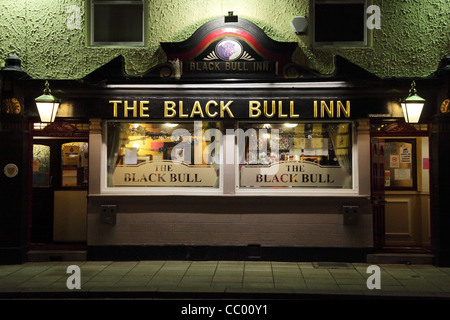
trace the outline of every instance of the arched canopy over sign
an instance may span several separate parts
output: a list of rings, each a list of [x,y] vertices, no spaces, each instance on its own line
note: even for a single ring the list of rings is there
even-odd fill
[[[184,41],[175,43],[163,42],[161,45],[169,61],[180,61],[181,75],[185,77],[200,77],[204,76],[211,77],[228,77],[277,78],[317,77],[321,75],[312,70],[298,66],[291,61],[292,55],[298,46],[297,42],[282,42],[276,41],[267,36],[262,29],[250,21],[240,18],[235,22],[224,22],[224,18],[217,18],[201,26],[191,37]]]
[[[185,80],[190,81],[201,81],[205,79],[250,80],[272,81],[287,80],[330,80],[379,79],[375,75],[339,56],[335,56],[335,71],[331,74],[324,74],[293,62],[292,57],[298,46],[298,42],[282,42],[271,39],[257,24],[241,18],[229,23],[222,17],[210,21],[201,26],[186,40],[179,42],[162,42],[161,46],[167,58],[166,62],[158,65],[139,75],[128,75],[125,70],[125,60],[123,56],[119,56],[86,76],[82,79],[91,83],[108,82],[147,83]]]

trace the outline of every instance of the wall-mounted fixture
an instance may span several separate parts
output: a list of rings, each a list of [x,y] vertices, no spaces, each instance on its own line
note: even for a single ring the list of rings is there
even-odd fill
[[[50,90],[48,80],[45,83],[45,88],[43,94],[35,99],[36,104],[37,106],[41,121],[47,123],[54,122],[59,106],[60,102],[52,95]]]
[[[401,106],[402,106],[404,118],[406,123],[418,123],[420,118],[425,101],[426,100],[416,94],[415,81],[412,81],[411,88],[409,92],[409,96],[401,102]]]
[[[307,29],[308,23],[306,17],[302,16],[295,16],[291,22],[291,27],[295,33],[295,34],[299,35],[301,34],[305,34]]]
[[[225,23],[236,22],[238,22],[238,16],[235,16],[233,13],[233,11],[229,11],[228,14],[228,16],[225,16],[224,19]]]
[[[100,213],[101,222],[104,224],[114,225],[116,224],[117,206],[115,205],[101,205],[101,215]]]
[[[346,225],[354,225],[358,224],[358,213],[359,207],[357,206],[345,205],[342,207],[343,213],[343,224]]]

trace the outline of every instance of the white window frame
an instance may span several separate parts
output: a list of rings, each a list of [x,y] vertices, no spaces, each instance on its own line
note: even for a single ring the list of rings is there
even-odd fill
[[[238,146],[236,142],[235,135],[227,135],[225,127],[223,130],[223,138],[221,142],[220,149],[221,161],[219,178],[220,182],[219,188],[187,187],[107,187],[107,147],[106,143],[107,133],[107,121],[103,121],[102,136],[101,166],[100,175],[100,191],[101,195],[128,195],[163,196],[167,195],[206,196],[285,196],[308,197],[347,196],[355,197],[360,196],[359,191],[359,178],[357,134],[357,128],[356,121],[341,120],[327,121],[311,121],[306,120],[298,122],[309,123],[315,122],[320,123],[350,123],[352,127],[352,188],[347,189],[323,188],[239,188],[239,153]],[[242,120],[236,122],[235,129],[239,128],[239,122],[243,122],[248,123],[249,121]],[[113,122],[130,122],[127,120],[109,120]],[[234,159],[234,163],[230,164],[226,159]],[[160,123],[163,121],[146,121],[146,122]]]
[[[286,187],[280,188],[250,188],[246,187],[242,188],[239,186],[240,174],[239,166],[237,165],[235,169],[235,182],[236,180],[235,189],[236,195],[249,196],[315,196],[321,197],[326,196],[359,196],[358,175],[359,170],[358,166],[357,129],[355,121],[336,120],[334,121],[313,121],[303,120],[291,123],[347,123],[351,124],[352,130],[352,188],[345,189],[335,188],[290,188]],[[238,163],[239,152],[238,146],[235,145],[235,158]],[[238,121],[237,126],[239,125],[239,122],[248,123],[251,121]]]
[[[112,1],[114,0],[107,1],[107,0],[100,2],[103,4],[142,4],[143,9],[142,12],[142,41],[137,42],[133,41],[112,42],[94,41],[94,33],[95,27],[94,22],[95,8],[94,10],[95,3],[94,5],[95,0],[89,0],[89,45],[95,47],[109,47],[107,46],[116,47],[145,47],[146,23],[146,0],[124,0]]]
[[[102,136],[101,166],[100,179],[101,180],[100,189],[101,194],[108,195],[191,195],[200,196],[198,195],[213,196],[222,195],[224,187],[224,178],[223,165],[220,166],[219,183],[219,188],[205,187],[108,187],[107,184],[107,122],[131,122],[128,120],[112,120],[110,121],[103,121]],[[224,139],[223,139],[220,146],[220,156],[223,164],[224,151],[223,144]],[[161,121],[154,120],[156,121],[145,121],[145,123],[164,123]]]

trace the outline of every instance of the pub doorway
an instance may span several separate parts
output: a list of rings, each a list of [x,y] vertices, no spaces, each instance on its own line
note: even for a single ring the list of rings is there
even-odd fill
[[[430,190],[429,157],[430,153],[429,132],[429,125],[425,124],[410,125],[400,121],[391,122],[371,122],[371,140],[372,154],[371,158],[372,176],[372,203],[374,210],[374,240],[376,248],[385,252],[410,252],[425,253],[431,251]]]
[[[78,123],[56,122],[49,125],[35,124],[33,129],[31,158],[32,168],[31,205],[28,223],[28,241],[30,250],[83,250],[86,246],[86,218],[87,208],[89,143],[88,138],[88,124]]]

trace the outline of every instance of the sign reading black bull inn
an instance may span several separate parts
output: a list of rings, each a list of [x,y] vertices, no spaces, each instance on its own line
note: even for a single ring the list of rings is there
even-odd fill
[[[365,118],[372,114],[392,116],[387,110],[385,98],[366,98],[345,86],[346,82],[336,75],[343,74],[357,75],[356,79],[373,77],[368,72],[340,57],[335,62],[337,72],[332,75],[324,75],[292,62],[292,55],[298,48],[298,42],[278,42],[267,36],[264,31],[251,22],[240,18],[237,22],[225,23],[222,17],[204,24],[186,41],[160,44],[167,57],[167,62],[159,65],[140,76],[129,76],[125,73],[124,60],[105,65],[87,76],[86,80],[107,81],[113,89],[104,91],[101,98],[90,98],[89,101],[80,102],[80,109],[89,108],[90,116],[98,116],[105,119],[128,119],[143,120],[160,119],[185,120],[217,119],[304,120],[324,119],[337,120]],[[212,80],[216,83],[216,87],[205,87],[205,80],[208,86]],[[230,83],[234,84],[232,88],[226,86]],[[299,90],[298,83],[303,85]],[[190,86],[186,86],[185,79]]]
[[[134,95],[127,94],[123,89],[119,94],[112,89],[107,98],[92,100],[102,118],[146,120],[157,119],[188,120],[215,119],[265,119],[269,120],[354,119],[367,117],[368,113],[386,114],[384,103],[373,98],[369,99],[349,95],[333,86],[332,82],[341,83],[331,76],[326,76],[292,62],[292,54],[298,47],[297,43],[276,41],[267,36],[259,27],[244,19],[230,23],[223,23],[223,18],[218,18],[203,25],[189,38],[183,42],[169,43],[160,43],[169,61],[152,69],[145,75],[138,77],[127,77],[120,81],[117,87],[124,88],[133,87]],[[270,83],[282,83],[290,80],[294,83],[300,79],[307,84],[309,80],[318,83],[329,80],[328,91],[322,88],[319,94],[302,94],[303,91],[287,85],[270,89]],[[202,91],[202,84],[194,85],[199,81],[212,80],[224,84],[223,88],[219,85],[214,89],[209,88]],[[258,80],[262,83],[259,89],[255,83],[251,86],[246,86],[246,82],[235,82],[233,89],[227,89],[226,84],[233,80]],[[155,78],[161,79],[173,87],[168,89],[160,85],[157,90],[149,85]],[[173,88],[179,83],[183,83],[183,79],[190,81],[191,87],[182,86]],[[148,84],[137,90],[131,84]]]
[[[229,100],[209,100],[205,99],[201,100],[164,100],[151,99],[147,100],[108,100],[111,118],[170,119],[197,119],[220,118],[257,119],[261,118],[268,119],[289,119],[293,120],[321,118],[322,119],[345,119],[351,117],[351,100],[330,100],[326,101],[322,100],[261,100],[251,99]]]

